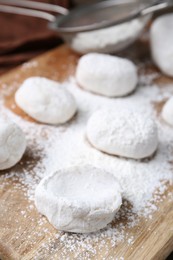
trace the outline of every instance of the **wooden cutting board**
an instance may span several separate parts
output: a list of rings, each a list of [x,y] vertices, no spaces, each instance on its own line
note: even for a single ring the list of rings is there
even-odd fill
[[[88,252],[88,258],[86,258],[87,248],[85,253],[81,251],[73,253],[69,250],[68,254],[63,257],[62,253],[64,249],[60,241],[56,236],[57,231],[44,219],[44,221],[40,220],[41,216],[39,215],[32,202],[28,201],[23,189],[17,188],[18,179],[10,178],[6,178],[2,171],[0,179],[0,259],[5,260],[25,260],[34,259],[39,260],[60,259],[104,259],[151,260],[163,260],[170,254],[173,249],[173,204],[171,200],[167,200],[167,194],[173,191],[173,187],[168,186],[162,201],[157,204],[158,210],[154,213],[152,218],[147,220],[143,218],[139,219],[138,225],[128,230],[128,236],[133,238],[133,244],[127,243],[128,238],[121,242],[116,246],[110,246],[110,249],[103,246],[100,250],[97,242],[94,246],[96,251],[93,255]],[[79,55],[70,50],[67,46],[64,45],[39,57],[29,62],[5,75],[0,78],[0,82],[1,94],[8,87],[10,92],[4,97],[6,106],[15,113],[27,120],[33,121],[14,105],[14,84],[16,89],[19,87],[23,80],[31,76],[44,76],[55,80],[64,81],[70,76],[74,74]],[[121,55],[133,59],[139,66],[139,73],[142,69],[146,75],[151,72],[157,72],[157,70],[152,64],[149,59],[149,51],[148,44],[144,39],[138,42],[127,50],[121,53]],[[28,165],[28,161],[33,163],[38,161],[39,157],[33,158],[31,153],[26,153],[21,163],[14,167],[21,175],[26,167],[29,172]],[[157,84],[168,83],[173,83],[173,80],[161,75],[156,79]],[[160,109],[162,104],[155,104],[156,109]],[[125,217],[121,222],[126,222]],[[41,235],[35,236],[36,233]],[[12,89],[9,87],[13,85]]]

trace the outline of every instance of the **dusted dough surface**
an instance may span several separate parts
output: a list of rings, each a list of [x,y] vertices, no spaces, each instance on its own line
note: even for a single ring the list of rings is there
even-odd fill
[[[36,188],[35,199],[36,206],[39,212],[46,216],[48,219],[57,229],[65,231],[81,233],[87,233],[96,231],[104,227],[113,220],[115,214],[119,209],[122,202],[120,186],[113,175],[101,169],[88,165],[83,166],[76,166],[60,170],[44,178]]]
[[[152,118],[148,118],[148,116],[144,114],[133,111],[130,111],[126,109],[117,110],[103,109],[105,110],[100,110],[94,113],[89,120],[87,126],[87,136],[90,143],[96,148],[100,150],[109,154],[121,156],[136,159],[140,159],[151,156],[157,149],[158,141],[157,128],[155,123]]]
[[[167,14],[157,18],[153,23],[151,27],[150,36],[151,46],[152,56],[155,63],[160,69],[162,72],[169,76],[173,76],[173,14]]]
[[[162,109],[162,117],[165,121],[166,122],[171,125],[173,126],[173,97],[171,97],[171,98],[167,100],[167,101],[164,105]]]
[[[137,70],[134,64],[130,60],[109,55],[105,54],[91,53],[87,54],[80,58],[76,71],[76,79],[78,84],[84,89],[91,92],[102,95],[110,97],[124,96],[132,92],[136,87],[138,81]]]
[[[25,151],[26,147],[26,143],[25,136],[22,130],[14,123],[8,120],[7,120],[0,118],[0,170],[2,170],[10,168],[20,161]]]
[[[76,104],[74,99],[71,93],[67,90],[59,83],[42,77],[32,77],[25,80],[21,86],[17,91],[15,95],[15,100],[17,105],[25,112],[30,116],[38,121],[43,123],[54,124],[61,124],[66,122],[72,118],[76,112]]]

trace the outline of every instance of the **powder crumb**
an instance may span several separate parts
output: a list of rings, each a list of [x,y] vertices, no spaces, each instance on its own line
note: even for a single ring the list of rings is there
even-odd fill
[[[36,68],[38,66],[38,62],[36,61],[28,61],[30,62],[23,63],[21,67],[22,70],[33,68]]]
[[[127,241],[129,245],[132,245],[134,242],[134,237],[132,237],[134,236],[130,237]]]

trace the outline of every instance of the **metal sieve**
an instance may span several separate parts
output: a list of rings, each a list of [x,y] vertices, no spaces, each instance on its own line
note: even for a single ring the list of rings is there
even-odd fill
[[[107,52],[115,52],[126,47],[138,37],[153,12],[166,8],[172,5],[173,1],[149,1],[127,0],[109,0],[87,5],[80,6],[72,10],[68,10],[60,6],[24,0],[0,0],[0,12],[12,13],[32,16],[48,20],[49,21],[48,25],[51,29],[56,30],[69,45],[78,52],[84,53],[92,51]],[[109,38],[109,35],[105,34],[105,30],[109,30],[111,34],[115,32],[110,30],[110,28],[117,28],[127,24],[135,20],[141,22],[141,25],[136,32],[126,38],[121,37],[117,42],[116,39],[109,44],[109,41],[104,45],[100,47],[95,42],[93,47],[91,40],[95,32],[98,38],[100,33]],[[89,37],[90,46],[87,49],[87,37]],[[54,15],[45,11],[57,13],[62,15]],[[82,36],[84,40],[81,42]],[[81,45],[84,44],[81,49]]]

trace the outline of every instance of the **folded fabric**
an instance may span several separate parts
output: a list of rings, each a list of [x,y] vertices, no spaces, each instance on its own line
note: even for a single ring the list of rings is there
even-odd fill
[[[0,18],[1,29],[0,38],[0,73],[4,72],[10,68],[15,66],[37,55],[46,51],[47,50],[56,46],[62,42],[60,38],[57,33],[50,30],[47,26],[48,22],[42,19],[20,15],[10,14],[1,13]],[[45,2],[66,7],[69,7],[69,0],[38,0],[37,2]]]

